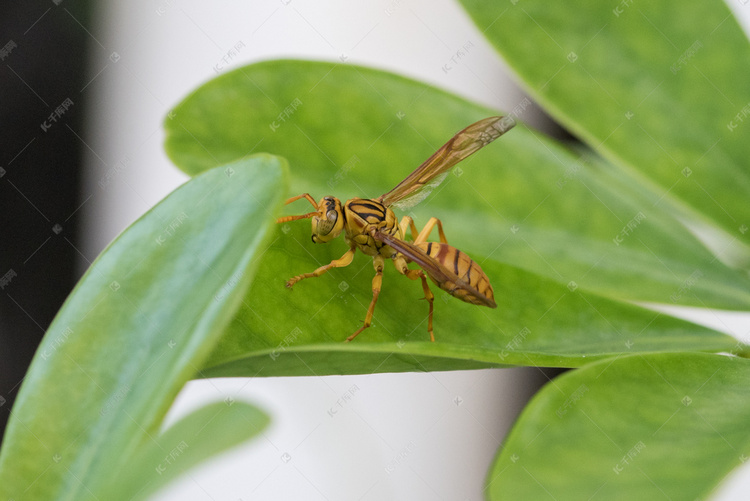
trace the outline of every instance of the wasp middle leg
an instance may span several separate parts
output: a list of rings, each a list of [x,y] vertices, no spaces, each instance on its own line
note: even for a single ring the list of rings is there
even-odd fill
[[[414,237],[414,244],[418,244],[426,242],[429,235],[435,226],[436,224],[438,228],[439,238],[441,243],[447,244],[447,239],[445,235],[443,230],[442,223],[438,218],[432,217],[425,225],[421,231],[415,239]]]
[[[353,261],[353,257],[355,252],[355,248],[350,248],[341,258],[334,260],[328,264],[317,268],[315,271],[296,276],[287,280],[286,285],[287,288],[292,288],[294,284],[304,279],[314,277],[319,277],[327,271],[332,268],[346,267]]]
[[[416,239],[419,232],[418,231],[412,217],[407,215],[402,218],[399,224],[399,227],[401,232],[401,236],[406,239],[407,232],[410,228],[411,230],[412,241]]]
[[[377,274],[373,277],[372,288],[373,297],[367,311],[366,317],[362,326],[354,333],[346,339],[346,342],[350,342],[366,328],[370,327],[375,308],[382,284],[382,277],[384,265],[384,258],[380,255],[373,256],[373,263],[376,273]]]

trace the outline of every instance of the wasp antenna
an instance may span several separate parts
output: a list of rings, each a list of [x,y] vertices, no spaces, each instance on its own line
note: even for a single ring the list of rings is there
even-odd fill
[[[291,221],[303,219],[310,218],[314,216],[322,216],[321,212],[315,211],[317,212],[313,212],[301,215],[291,216],[287,216],[281,217],[276,220],[277,224],[283,223]]]
[[[295,201],[303,198],[307,200],[314,208],[317,208],[318,206],[315,201],[309,193],[303,193],[303,194],[296,196],[290,198],[285,201],[285,205],[287,205]]]

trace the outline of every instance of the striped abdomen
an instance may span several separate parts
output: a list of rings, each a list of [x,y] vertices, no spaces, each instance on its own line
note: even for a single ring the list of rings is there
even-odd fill
[[[434,242],[415,244],[426,253],[441,264],[444,268],[457,276],[471,288],[462,287],[450,280],[441,281],[432,276],[427,269],[429,276],[439,287],[460,300],[477,305],[485,305],[493,308],[497,306],[494,301],[494,292],[487,276],[478,264],[471,259],[467,254],[447,244]]]

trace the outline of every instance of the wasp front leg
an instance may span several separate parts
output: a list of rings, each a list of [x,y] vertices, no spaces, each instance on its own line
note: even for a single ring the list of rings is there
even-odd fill
[[[373,296],[367,311],[366,317],[362,327],[361,327],[353,334],[346,339],[346,342],[350,342],[366,328],[370,327],[375,308],[382,284],[382,277],[384,265],[384,259],[380,254],[373,257],[373,263],[376,273],[376,274],[372,282],[372,290]]]
[[[296,276],[286,281],[286,287],[291,289],[294,285],[296,283],[303,279],[320,276],[332,268],[346,267],[353,261],[353,257],[355,252],[355,248],[350,248],[342,257],[316,269],[315,271]]]

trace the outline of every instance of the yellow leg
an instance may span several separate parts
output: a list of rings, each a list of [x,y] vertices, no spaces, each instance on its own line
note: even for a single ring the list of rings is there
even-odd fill
[[[434,296],[429,287],[426,276],[422,270],[408,269],[407,264],[403,256],[399,255],[394,260],[394,264],[399,272],[412,280],[421,279],[424,295],[429,304],[428,323],[428,332],[430,336],[430,339],[433,343],[435,340],[433,330],[433,308]]]
[[[354,333],[346,339],[346,342],[350,342],[366,328],[370,327],[375,308],[382,284],[382,276],[384,264],[384,258],[380,255],[376,255],[373,259],[373,263],[375,268],[376,274],[372,282],[372,290],[373,296],[367,311],[366,317],[362,327],[361,327]]]
[[[304,198],[310,202],[316,210],[316,211],[301,215],[293,216],[285,216],[277,219],[276,223],[283,223],[295,220],[303,219],[312,217],[319,214],[318,205],[309,193],[305,193],[291,198],[290,198],[284,203],[287,205],[299,199]]]
[[[435,225],[439,226],[438,227],[439,237],[441,243],[448,243],[443,230],[442,223],[438,218],[432,217],[423,228],[419,234],[414,240],[415,244],[426,242],[428,237]]]
[[[405,239],[407,234],[407,230],[411,229],[411,236],[413,241],[417,238],[418,231],[415,224],[410,216],[404,216],[401,221],[399,225],[401,232],[401,234]]]
[[[331,268],[335,268],[348,266],[353,261],[353,257],[355,252],[355,248],[351,248],[340,258],[326,265],[320,267],[311,273],[307,273],[293,277],[286,282],[286,288],[292,288],[294,284],[303,279],[320,276]]]
[[[430,336],[430,340],[434,343],[435,339],[433,329],[433,308],[434,296],[429,287],[425,274],[420,270],[409,270],[406,276],[414,280],[418,277],[421,279],[423,291],[426,299],[429,305],[428,322],[428,332]]]

